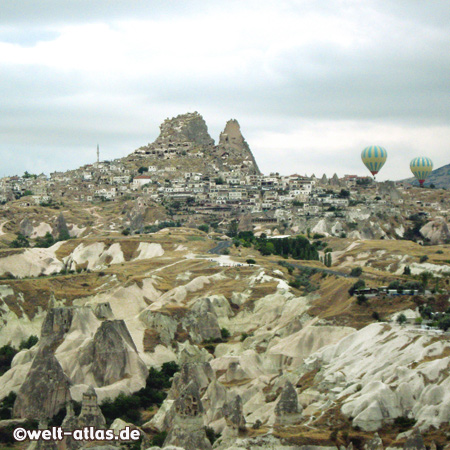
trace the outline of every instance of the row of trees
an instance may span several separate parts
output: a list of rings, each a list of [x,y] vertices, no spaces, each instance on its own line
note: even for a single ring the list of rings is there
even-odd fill
[[[34,247],[42,248],[46,248],[50,247],[59,241],[63,241],[67,240],[71,238],[69,232],[66,230],[62,230],[56,238],[49,232],[46,233],[45,236],[36,238],[35,240]],[[30,243],[29,239],[25,236],[19,232],[16,239],[11,242],[10,246],[13,248],[26,248],[30,247]]]

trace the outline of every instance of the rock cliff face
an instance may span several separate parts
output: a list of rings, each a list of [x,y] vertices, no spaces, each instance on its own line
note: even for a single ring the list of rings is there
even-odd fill
[[[261,174],[255,159],[251,151],[249,146],[242,135],[238,121],[234,119],[230,119],[227,123],[224,130],[220,135],[218,147],[219,157],[232,161],[234,160],[238,161],[242,161],[242,168],[247,170],[253,174]]]
[[[70,391],[70,380],[65,374],[61,366],[55,357],[52,348],[47,346],[42,346],[36,355],[30,370],[18,393],[14,406],[13,415],[17,417],[33,419],[48,418],[52,417],[64,407],[67,401],[71,400]]]
[[[287,381],[282,391],[278,402],[275,407],[276,423],[283,424],[292,424],[300,420],[301,416],[301,408],[299,408],[298,400],[298,396],[292,384],[288,381]]]
[[[221,171],[238,171],[250,174],[260,174],[256,161],[250,149],[241,132],[239,124],[235,119],[228,121],[219,139],[219,144],[215,145],[213,140],[209,134],[205,121],[198,112],[183,114],[173,118],[165,120],[160,127],[160,134],[154,142],[135,151],[139,155],[146,155],[151,163],[161,169],[178,164],[187,172],[200,172],[206,175],[215,176]],[[156,172],[151,178],[159,177]]]
[[[425,237],[423,238],[429,239],[431,244],[434,245],[446,243],[450,242],[450,231],[447,223],[444,218],[437,218],[434,220],[429,222],[420,229],[420,233]]]
[[[191,380],[188,384],[180,393],[179,397],[175,401],[175,419],[164,443],[164,447],[172,445],[184,448],[186,450],[208,450],[212,448],[210,442],[206,436],[205,430],[203,424],[203,415],[204,411],[200,394],[199,387],[195,380]]]
[[[208,133],[207,126],[202,116],[197,112],[193,112],[180,115],[174,118],[167,118],[160,126],[160,134],[154,143],[157,144],[162,142],[177,143],[181,143],[188,141],[201,146],[214,146],[214,141]]]
[[[126,326],[123,320],[105,320],[97,330],[92,341],[86,347],[79,357],[80,364],[83,366],[89,366],[98,387],[109,385],[133,375],[132,371],[140,371],[139,376],[146,378],[147,370],[144,364],[137,355],[137,350]]]

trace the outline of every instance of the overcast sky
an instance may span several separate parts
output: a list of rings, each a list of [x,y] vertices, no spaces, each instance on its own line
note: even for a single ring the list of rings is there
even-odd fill
[[[256,0],[1,0],[0,5],[0,176],[75,168],[95,161],[97,142],[101,150],[101,159],[112,159],[124,156],[155,139],[163,119],[187,112],[198,111],[204,118],[215,141],[229,118],[237,119],[262,171],[322,175],[369,174],[360,161],[361,150],[367,145],[382,145],[388,150],[388,160],[378,179],[397,179],[410,176],[409,162],[414,156],[426,155],[432,158],[435,168],[450,163],[450,10],[448,0]]]

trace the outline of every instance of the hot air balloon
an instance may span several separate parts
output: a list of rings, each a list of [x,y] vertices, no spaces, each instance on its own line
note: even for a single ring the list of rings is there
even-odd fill
[[[425,180],[432,171],[433,169],[433,164],[430,158],[426,157],[415,157],[410,163],[410,168],[412,172],[419,182],[421,187],[423,186]]]
[[[364,149],[361,154],[362,161],[372,174],[375,177],[386,161],[387,157],[387,151],[383,147],[377,146],[371,146]]]

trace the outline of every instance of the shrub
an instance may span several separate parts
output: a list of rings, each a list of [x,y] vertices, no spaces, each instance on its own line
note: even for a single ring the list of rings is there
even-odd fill
[[[56,242],[54,238],[50,232],[47,232],[44,237],[38,237],[35,242],[35,247],[42,248],[47,248],[52,246]]]
[[[209,230],[209,226],[206,224],[202,224],[204,225],[200,225],[198,228],[199,230],[205,232],[206,234]]]
[[[130,229],[128,228],[124,229],[121,232],[122,235],[126,236],[130,235]]]
[[[401,432],[405,431],[415,426],[416,422],[417,422],[416,419],[403,416],[402,417],[398,417],[394,419],[394,425],[399,428]]]
[[[222,339],[226,340],[227,339],[230,337],[230,333],[228,329],[224,328],[222,328],[221,331],[221,335]]]
[[[25,349],[29,349],[35,345],[38,341],[39,340],[37,336],[33,335],[26,340],[24,340],[20,343],[19,348],[20,350]]]
[[[241,336],[240,341],[242,342],[249,337],[249,334],[245,332],[241,334]]]
[[[27,238],[23,235],[19,233],[14,241],[11,242],[10,246],[13,248],[25,248],[29,247],[29,242]]]
[[[162,448],[165,440],[167,436],[168,432],[167,431],[163,431],[161,432],[156,434],[153,438],[151,442],[152,447],[153,446],[160,447]]]
[[[425,262],[429,259],[427,255],[422,255],[420,258],[419,262],[421,263]]]
[[[396,319],[397,323],[401,325],[404,324],[407,320],[406,316],[402,313],[398,315]]]
[[[353,277],[357,277],[361,276],[361,275],[363,271],[361,267],[356,267],[351,270],[350,276]]]
[[[367,297],[363,294],[357,297],[357,301],[356,301],[358,305],[365,305],[369,302],[368,301]]]
[[[209,353],[214,354],[215,350],[215,349],[214,345],[210,344],[206,344],[204,347]]]
[[[411,275],[411,270],[409,266],[405,266],[404,269],[403,274],[406,275]]]
[[[215,433],[214,429],[213,429],[210,427],[206,426],[205,428],[205,432],[207,437],[211,444],[212,446],[214,443],[221,435],[220,433]]]
[[[4,374],[6,372],[11,368],[11,363],[14,357],[17,353],[18,351],[14,348],[11,346],[7,344],[0,348],[0,376]]]
[[[247,259],[246,262],[248,264],[252,265],[256,264],[256,261],[255,260],[250,258],[251,259]]]
[[[380,321],[380,316],[378,312],[374,311],[372,314],[372,318],[375,320]]]
[[[365,281],[360,279],[349,289],[348,293],[349,291],[350,296],[353,296],[355,292],[356,291],[365,288]]]
[[[7,420],[12,418],[12,409],[14,405],[15,400],[17,396],[16,393],[11,391],[0,403],[0,420]]]
[[[109,399],[105,399],[100,406],[108,425],[115,419],[119,417],[126,421],[134,423],[139,422],[141,418],[139,409],[143,408],[147,408],[154,404],[160,406],[166,397],[164,390],[169,388],[171,384],[170,380],[174,373],[180,369],[175,362],[164,363],[160,371],[152,367],[149,372],[146,382],[146,386],[134,394],[129,396],[122,393],[114,400]]]

